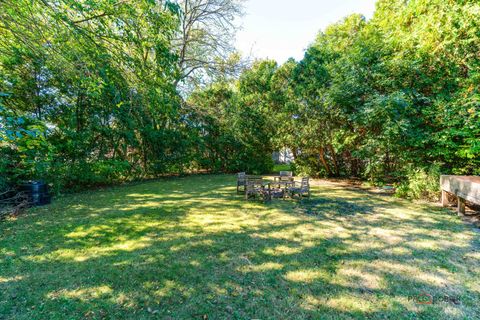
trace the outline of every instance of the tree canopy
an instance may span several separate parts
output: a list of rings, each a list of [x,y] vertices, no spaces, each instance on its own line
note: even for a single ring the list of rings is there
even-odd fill
[[[480,4],[473,0],[379,0],[373,18],[367,21],[363,16],[354,14],[330,26],[316,37],[301,61],[289,60],[281,65],[269,60],[255,62],[238,74],[240,58],[231,44],[236,28],[232,21],[242,13],[242,2],[231,0],[137,1],[5,0],[0,5],[0,158],[1,184],[5,185],[28,179],[40,178],[55,184],[59,190],[76,186],[83,187],[162,175],[205,170],[215,172],[247,171],[257,173],[268,171],[272,167],[271,153],[282,148],[291,150],[295,159],[294,166],[297,173],[328,177],[357,177],[378,181],[402,181],[411,171],[420,170],[460,174],[480,174],[480,85]]]

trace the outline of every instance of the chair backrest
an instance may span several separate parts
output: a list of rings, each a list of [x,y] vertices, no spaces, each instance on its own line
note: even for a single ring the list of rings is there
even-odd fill
[[[263,178],[259,177],[249,176],[247,176],[246,183],[246,189],[248,190],[252,190],[256,188],[257,187],[261,187],[263,184]]]
[[[304,189],[309,189],[309,179],[311,178],[307,177],[302,177],[301,184],[301,188]]]
[[[279,181],[293,181],[293,172],[289,171],[280,171]]]
[[[245,172],[241,172],[237,174],[237,180],[240,182],[244,182],[246,179],[246,174]]]
[[[293,176],[293,172],[291,171],[280,171],[280,175],[281,177],[285,176],[287,177],[291,177]]]

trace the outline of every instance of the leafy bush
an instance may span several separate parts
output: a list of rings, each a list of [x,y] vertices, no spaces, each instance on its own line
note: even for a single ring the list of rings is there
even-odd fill
[[[22,181],[41,178],[48,170],[50,159],[51,149],[51,145],[47,142],[45,137],[46,127],[42,122],[30,116],[22,116],[18,115],[12,110],[0,105],[0,155],[0,191],[15,185]]]
[[[296,158],[294,163],[292,163],[291,168],[295,175],[300,176],[323,177],[327,175],[323,167],[320,166],[318,160],[318,156],[309,154],[301,154]]]
[[[432,201],[438,201],[440,194],[439,178],[440,178],[440,166],[436,164],[428,168],[408,168],[406,174],[406,180],[397,187],[396,196],[403,198]]]
[[[70,166],[67,168],[60,168],[59,177],[62,177],[60,182],[62,186],[66,186],[70,190],[76,190],[81,189],[84,187],[91,187],[107,185],[118,183],[123,181],[128,177],[131,166],[127,161],[123,161],[110,159],[108,160],[101,160],[90,162],[83,162]]]

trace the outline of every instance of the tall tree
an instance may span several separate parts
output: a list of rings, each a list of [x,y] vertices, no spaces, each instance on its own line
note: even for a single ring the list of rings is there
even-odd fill
[[[239,57],[234,46],[235,35],[238,28],[239,17],[243,14],[243,0],[179,0],[180,12],[180,28],[176,36],[174,43],[178,57],[179,77],[177,83],[182,89],[187,91],[218,77],[222,77],[227,73],[236,73],[241,66]]]

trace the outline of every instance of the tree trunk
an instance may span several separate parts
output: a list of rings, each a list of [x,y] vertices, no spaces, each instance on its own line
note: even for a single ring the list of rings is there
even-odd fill
[[[346,158],[347,156],[349,163],[350,161],[350,175],[356,177],[358,177],[359,173],[359,164],[358,159],[353,157],[350,151],[346,151]]]
[[[296,148],[290,148],[291,152],[292,152],[292,156],[294,161],[297,159],[298,153]]]
[[[337,157],[333,147],[330,143],[328,146],[328,148],[331,154],[335,170],[335,175],[338,176],[340,175],[339,168],[337,160]]]
[[[326,171],[328,176],[332,176],[332,172],[328,163],[325,158],[325,150],[322,146],[319,151],[320,159]]]

